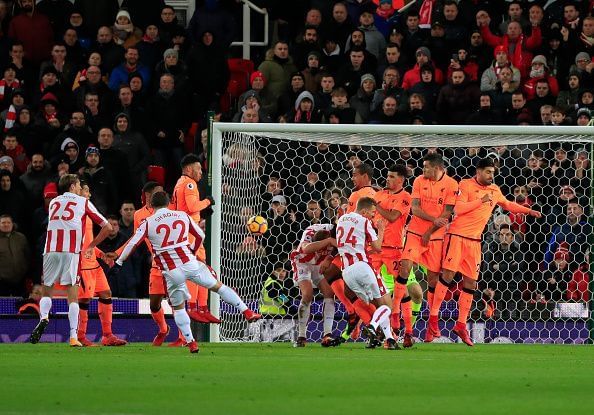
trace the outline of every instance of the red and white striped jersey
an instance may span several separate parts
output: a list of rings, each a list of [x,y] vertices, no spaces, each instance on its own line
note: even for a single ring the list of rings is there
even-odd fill
[[[307,254],[302,252],[302,248],[307,244],[313,242],[316,232],[323,230],[331,231],[335,225],[329,224],[313,224],[306,228],[303,233],[298,247],[291,253],[290,258],[294,264],[302,264],[319,265],[327,256],[331,254],[333,247],[331,246],[321,251]]]
[[[355,212],[344,215],[338,219],[337,226],[336,237],[337,241],[338,251],[342,259],[344,268],[360,261],[371,263],[365,251],[369,243],[378,239],[377,235],[370,220]]]
[[[108,222],[105,218],[90,201],[83,197],[66,191],[64,194],[56,197],[50,202],[49,209],[49,216],[44,253],[53,252],[58,252],[77,253],[81,252],[84,239],[85,228],[84,224],[87,217],[99,226],[103,226]]]
[[[155,264],[162,271],[170,271],[195,258],[188,237],[189,233],[195,237],[195,246],[200,246],[205,237],[203,232],[187,213],[180,211],[176,211],[165,208],[157,210],[140,224],[132,238],[127,242],[117,262],[120,264],[127,259],[134,249],[138,246],[147,238],[152,246]]]

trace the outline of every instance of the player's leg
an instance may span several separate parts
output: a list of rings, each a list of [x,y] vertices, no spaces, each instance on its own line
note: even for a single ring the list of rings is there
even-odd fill
[[[81,270],[81,276],[79,281],[78,292],[79,316],[79,322],[77,332],[77,337],[80,343],[85,347],[97,346],[86,337],[88,321],[88,315],[89,305],[95,289],[95,280],[91,270],[84,269],[86,270]]]
[[[95,286],[94,295],[98,297],[98,313],[102,328],[102,336],[101,343],[105,346],[122,346],[128,343],[126,341],[115,336],[112,331],[113,309],[112,293],[108,281],[102,268],[99,267],[91,271],[93,271],[95,279]]]
[[[40,300],[40,320],[30,335],[29,342],[34,344],[38,343],[46,328],[49,323],[49,313],[51,309],[52,305],[52,300],[51,298],[53,289],[52,286],[42,285],[42,297]]]
[[[307,335],[307,325],[310,317],[311,305],[313,298],[313,285],[310,278],[309,279],[303,278],[303,271],[301,271],[298,282],[301,298],[298,308],[298,336],[296,346],[301,347],[305,346]]]
[[[372,327],[373,331],[367,333],[370,337],[369,346],[374,348],[375,344],[373,337],[377,337],[378,327],[382,332],[386,340],[386,348],[392,350],[399,349],[394,338],[390,322],[391,318],[391,307],[392,299],[388,293],[381,295],[381,287],[379,293],[379,298],[374,298],[371,302],[377,307],[371,321],[370,327]]]
[[[355,313],[355,309],[352,303],[344,293],[345,289],[344,282],[342,278],[341,265],[340,257],[336,257],[330,265],[325,269],[323,274],[325,279],[332,289],[334,294],[345,307],[346,310],[349,317]]]
[[[477,283],[475,279],[463,276],[463,287],[458,300],[458,312],[459,312],[457,321],[453,330],[454,333],[459,336],[462,341],[469,346],[474,346],[467,329],[467,321],[472,305],[474,294],[477,287]]]
[[[409,276],[409,280],[407,284],[407,289],[411,298],[412,316],[412,323],[413,329],[419,315],[422,306],[423,296],[423,292],[422,288],[416,279],[413,271],[413,276],[412,280]]]
[[[188,314],[192,320],[203,323],[210,323],[219,324],[220,320],[211,314],[208,305],[208,289],[189,280],[186,282],[191,298],[188,304]]]
[[[186,277],[182,269],[176,268],[176,269],[166,272],[165,277],[167,284],[167,291],[169,296],[169,300],[172,306],[175,323],[185,339],[187,343],[191,353],[197,353],[199,350],[198,345],[194,338],[191,330],[190,321],[191,321],[186,310],[186,302],[190,297],[190,295],[186,283]]]
[[[326,281],[322,278],[318,278],[316,284],[324,298],[323,309],[323,331],[324,335],[321,343],[323,347],[335,346],[339,344],[332,335],[334,323],[335,308],[334,293],[332,289]]]
[[[78,321],[79,312],[80,308],[78,304],[78,285],[67,285],[68,314],[68,318],[70,327],[70,337],[69,342],[70,346],[75,347],[83,347],[82,343],[78,341],[77,337]]]
[[[215,271],[204,263],[196,260],[188,262],[179,268],[185,273],[187,279],[216,293],[227,303],[233,306],[244,315],[245,319],[249,322],[253,322],[260,319],[261,315],[249,309],[245,303],[233,289],[220,282],[216,277]]]
[[[166,294],[165,280],[160,270],[156,266],[152,266],[150,271],[149,280],[149,300],[151,315],[158,328],[158,332],[152,342],[153,346],[161,346],[169,333],[170,329],[166,322],[164,312],[161,306],[162,301]]]

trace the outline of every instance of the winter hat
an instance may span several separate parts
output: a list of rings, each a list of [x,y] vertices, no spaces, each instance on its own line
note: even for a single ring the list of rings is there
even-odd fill
[[[99,148],[98,148],[94,146],[89,146],[86,151],[85,156],[88,156],[90,154],[100,154]]]
[[[41,76],[43,77],[45,75],[49,73],[51,73],[57,76],[58,76],[58,72],[54,66],[53,65],[49,65],[43,69]]]
[[[310,92],[306,91],[304,91],[300,93],[295,102],[295,109],[298,110],[301,103],[304,99],[308,99],[312,102],[312,106],[311,110],[313,111],[315,104],[315,102],[313,96]]]
[[[52,104],[55,106],[56,106],[60,103],[59,102],[57,98],[53,93],[50,92],[43,95],[40,102],[43,105],[48,104]]]
[[[177,59],[178,55],[178,51],[175,49],[171,48],[164,50],[163,57],[164,59],[168,57],[169,56],[175,56]]]
[[[317,58],[318,60],[318,62],[321,58],[321,57],[320,53],[314,50],[308,53],[307,57],[308,61],[310,57],[313,56]]]
[[[576,56],[575,58],[575,62],[577,65],[579,61],[584,60],[591,61],[591,59],[590,55],[586,52],[579,52]]]
[[[250,76],[250,84],[251,86],[256,78],[261,78],[265,85],[266,83],[266,79],[264,75],[261,71],[254,71]]]
[[[369,73],[367,73],[361,76],[361,86],[362,86],[364,81],[370,80],[371,81],[375,84],[376,84],[376,81],[373,75]]]
[[[46,198],[53,198],[58,196],[57,185],[55,182],[48,182],[45,186],[43,190],[43,197]]]
[[[507,55],[508,53],[508,52],[505,46],[501,45],[499,45],[494,48],[494,57],[496,57],[498,53],[505,52]]]
[[[543,65],[544,65],[544,67],[548,69],[548,66],[547,61],[545,56],[541,55],[536,55],[532,60],[531,64],[539,63]]]
[[[431,59],[431,52],[428,47],[422,46],[416,50],[415,56],[416,55],[422,54],[424,55]]]
[[[74,148],[78,151],[79,150],[79,146],[78,145],[72,138],[68,137],[66,138],[65,138],[61,145],[61,150],[64,151],[65,151],[70,148]]]
[[[2,156],[4,157],[0,157],[0,165],[7,163],[8,164],[12,166],[14,166],[14,162],[12,158],[9,156]]]
[[[289,79],[292,81],[293,78],[296,77],[300,77],[305,83],[305,81],[304,77],[302,73],[298,71],[292,73]]]
[[[131,22],[131,18],[129,12],[125,10],[121,9],[123,10],[119,10],[116,16],[116,22],[118,18],[124,16],[122,17],[127,17],[130,22]]]
[[[591,113],[589,109],[584,107],[585,108],[581,108],[577,111],[576,118],[578,118],[582,116],[586,116],[589,120],[590,119],[592,118]]]
[[[279,203],[284,205],[288,205],[287,204],[286,198],[282,195],[276,195],[272,198],[271,203]]]
[[[392,5],[392,0],[380,0],[379,2],[379,6],[380,5],[387,3],[391,5]]]

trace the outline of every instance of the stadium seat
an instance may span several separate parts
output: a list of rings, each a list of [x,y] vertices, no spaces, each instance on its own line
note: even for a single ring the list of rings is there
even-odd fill
[[[166,171],[164,167],[153,165],[149,165],[148,167],[147,176],[147,180],[152,181],[154,181],[158,183],[163,187],[165,183]]]

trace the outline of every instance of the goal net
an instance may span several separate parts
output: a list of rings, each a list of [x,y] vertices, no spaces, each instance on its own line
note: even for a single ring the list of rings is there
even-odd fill
[[[406,164],[410,173],[404,189],[410,191],[414,178],[422,173],[422,158],[428,151],[443,154],[449,175],[458,180],[474,176],[476,162],[483,157],[493,157],[498,168],[495,181],[509,199],[542,212],[543,218],[537,219],[496,209],[483,234],[483,263],[469,321],[469,330],[474,341],[488,343],[584,343],[589,341],[591,288],[590,255],[592,243],[591,213],[593,140],[588,127],[421,126],[251,124],[232,124],[214,123],[212,140],[213,188],[215,199],[220,202],[213,218],[213,265],[224,283],[234,288],[252,309],[259,310],[273,299],[275,307],[264,307],[265,319],[248,325],[240,314],[213,295],[211,305],[224,322],[211,328],[211,341],[292,341],[295,335],[295,311],[300,297],[294,282],[288,255],[298,242],[304,229],[312,223],[332,223],[353,189],[351,179],[352,167],[363,162],[374,166],[374,186],[384,187],[387,170],[394,163]],[[455,341],[450,332],[457,317],[457,300],[461,287],[457,276],[442,308],[442,342]],[[308,341],[318,341],[322,335],[322,298],[316,295],[312,304],[312,315],[308,328]],[[244,225],[253,214],[265,217],[270,227],[264,236],[252,236]],[[425,300],[415,327],[415,336],[423,339],[428,316]],[[346,311],[337,301],[334,334],[338,335],[346,324]],[[422,269],[417,269],[417,279],[425,292],[427,287]]]

